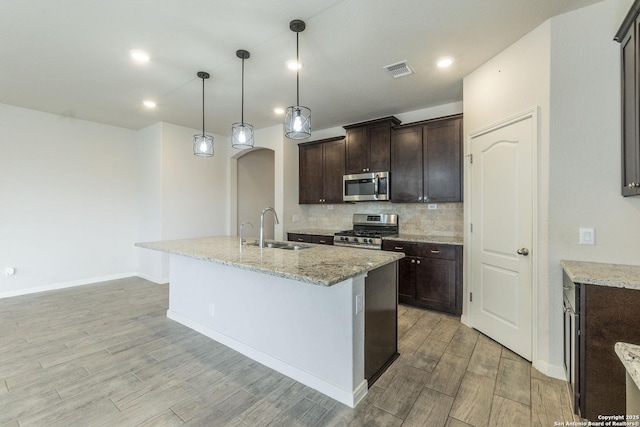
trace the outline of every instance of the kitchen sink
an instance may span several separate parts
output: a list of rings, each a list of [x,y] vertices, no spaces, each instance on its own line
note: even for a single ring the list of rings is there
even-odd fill
[[[288,242],[270,241],[266,241],[264,247],[268,248],[272,248],[290,250],[300,250],[310,248],[313,246],[297,243]],[[255,242],[247,243],[247,245],[254,246],[259,246],[259,244],[256,240]]]

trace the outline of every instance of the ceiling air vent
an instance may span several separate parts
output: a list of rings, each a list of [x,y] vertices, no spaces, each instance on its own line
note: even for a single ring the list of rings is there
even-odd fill
[[[397,78],[413,74],[413,70],[407,65],[406,60],[400,62],[388,65],[383,67],[393,78]]]

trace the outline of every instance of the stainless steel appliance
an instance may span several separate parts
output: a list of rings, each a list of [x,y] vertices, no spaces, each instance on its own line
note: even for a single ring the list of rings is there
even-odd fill
[[[339,232],[334,234],[334,245],[339,246],[345,246],[369,249],[381,250],[382,246],[382,237],[390,235],[397,234],[399,229],[397,214],[353,214],[353,229]]]
[[[372,172],[367,173],[348,175],[343,175],[343,201],[349,202],[364,201],[382,201],[389,200],[389,172]]]
[[[577,364],[580,359],[580,346],[577,345],[579,337],[578,332],[579,317],[577,313],[577,304],[579,300],[576,290],[575,284],[569,280],[565,272],[563,280],[563,302],[564,324],[564,367],[570,393],[572,408],[575,413],[579,413],[580,403],[578,390],[580,389],[580,379],[578,373]]]

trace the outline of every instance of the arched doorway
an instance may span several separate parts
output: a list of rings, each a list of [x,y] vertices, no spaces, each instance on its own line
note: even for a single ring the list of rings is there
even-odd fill
[[[247,152],[237,159],[237,227],[239,228],[242,223],[248,221],[253,224],[253,229],[249,226],[244,227],[244,237],[258,237],[261,211],[268,206],[275,207],[275,154],[273,150],[267,149],[255,149]],[[274,239],[274,221],[270,212],[265,220],[265,238]]]

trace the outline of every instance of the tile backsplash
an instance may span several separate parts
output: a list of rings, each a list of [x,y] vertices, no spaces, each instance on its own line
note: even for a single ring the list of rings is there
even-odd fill
[[[417,203],[359,202],[352,204],[318,205],[300,205],[300,210],[306,218],[309,228],[320,229],[330,229],[343,230],[352,228],[352,217],[354,213],[394,213],[399,215],[400,233],[411,234],[423,234],[435,236],[463,237],[463,203],[436,203],[437,209],[428,209],[428,206],[434,204]]]

